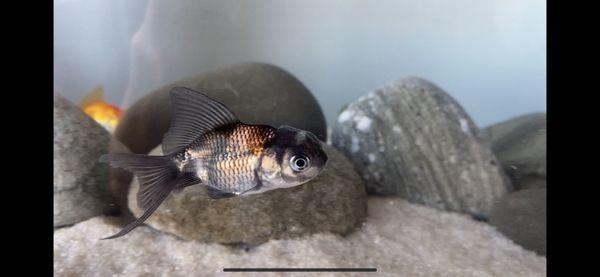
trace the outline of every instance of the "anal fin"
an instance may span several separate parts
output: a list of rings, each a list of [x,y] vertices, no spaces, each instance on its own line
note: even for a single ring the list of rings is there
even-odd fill
[[[190,172],[183,172],[185,173],[181,173],[177,180],[177,184],[176,184],[174,189],[173,190],[174,193],[179,193],[186,187],[194,185],[201,183],[201,180],[197,178],[197,177],[194,173]]]
[[[237,196],[237,194],[223,191],[220,190],[209,186],[206,187],[207,194],[210,198],[215,199],[229,198]]]

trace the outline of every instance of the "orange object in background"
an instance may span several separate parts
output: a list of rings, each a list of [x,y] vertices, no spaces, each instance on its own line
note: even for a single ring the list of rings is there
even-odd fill
[[[112,133],[115,129],[119,121],[123,114],[120,108],[109,104],[104,101],[104,92],[103,87],[99,85],[82,99],[79,105],[82,110],[110,132]]]

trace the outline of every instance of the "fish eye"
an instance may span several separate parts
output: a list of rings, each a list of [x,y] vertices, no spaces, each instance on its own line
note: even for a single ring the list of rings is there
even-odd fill
[[[307,156],[303,155],[294,155],[290,160],[290,164],[291,168],[295,171],[302,171],[306,169],[310,164],[310,160]]]

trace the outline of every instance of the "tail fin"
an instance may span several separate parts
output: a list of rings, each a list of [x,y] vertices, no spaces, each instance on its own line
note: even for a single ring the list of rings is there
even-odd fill
[[[119,167],[130,171],[137,177],[140,187],[137,196],[138,205],[145,211],[141,217],[127,225],[119,233],[103,239],[112,239],[123,236],[144,222],[160,205],[178,183],[179,170],[169,156],[150,156],[138,154],[107,154],[100,157],[100,162],[106,163],[114,167]]]

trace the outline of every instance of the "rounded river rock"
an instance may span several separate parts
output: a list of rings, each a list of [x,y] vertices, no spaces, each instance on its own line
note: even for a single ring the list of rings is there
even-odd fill
[[[117,207],[109,187],[109,167],[98,162],[100,155],[108,153],[111,143],[111,136],[105,129],[88,116],[78,107],[63,97],[55,93],[54,98],[54,157],[53,161],[54,177],[53,187],[54,209],[54,227],[59,227],[67,225],[71,225],[98,215],[114,213]]]
[[[546,188],[546,113],[535,113],[517,117],[488,127],[484,129],[484,133],[490,141],[492,149],[502,165],[504,170],[511,179],[516,189],[539,188]]]
[[[289,238],[317,232],[331,232],[344,235],[349,233],[362,224],[366,216],[366,193],[363,181],[355,171],[351,163],[340,153],[328,146],[323,147],[330,158],[327,167],[321,174],[308,183],[288,189],[278,189],[255,195],[215,200],[208,198],[202,185],[193,185],[170,195],[145,223],[159,230],[173,234],[184,239],[227,244],[260,244],[270,239]],[[134,178],[129,195],[129,207],[137,217],[143,212],[138,208],[135,195],[140,187]],[[149,154],[154,155],[162,155],[161,148],[157,147]]]
[[[276,66],[260,63],[242,63],[226,68],[198,75],[173,83],[148,94],[129,107],[115,131],[115,137],[135,153],[147,153],[162,141],[163,136],[169,128],[172,114],[172,108],[169,93],[173,87],[182,86],[202,92],[224,104],[235,113],[242,122],[252,124],[266,124],[275,127],[282,125],[288,125],[313,132],[317,136],[322,140],[326,141],[326,122],[322,111],[317,101],[307,88],[291,74]]]
[[[541,189],[526,189],[514,192],[505,196],[494,207],[490,215],[490,224],[496,227],[499,231],[518,244],[541,255],[546,255],[546,208],[547,204],[546,197],[546,188]]]
[[[512,187],[509,180],[503,173],[498,161],[479,134],[478,129],[461,106],[444,91],[426,80],[414,77],[407,77],[374,91],[343,108],[332,129],[332,145],[343,152],[353,163],[366,182],[368,192],[373,194],[398,195],[411,201],[440,209],[467,213],[484,218],[490,211],[495,201],[510,191]]]

